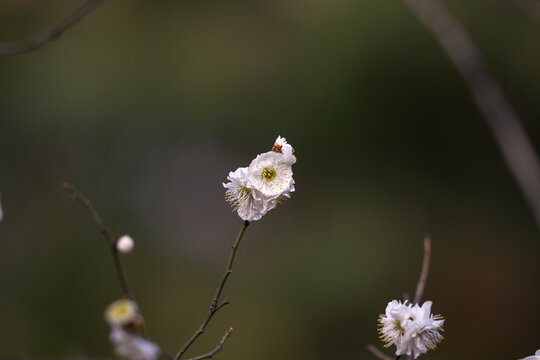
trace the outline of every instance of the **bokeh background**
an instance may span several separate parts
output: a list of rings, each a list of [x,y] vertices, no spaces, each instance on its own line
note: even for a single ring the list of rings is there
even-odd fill
[[[5,217],[0,226],[0,355],[41,357],[112,356],[103,309],[121,295],[108,249],[87,214],[61,190],[62,181],[71,181],[91,199],[115,235],[129,233],[136,241],[135,251],[124,259],[129,278],[147,320],[150,336],[173,354],[201,323],[224,267],[232,243],[242,223],[225,202],[222,184],[228,172],[249,163],[257,153],[268,151],[277,135],[285,136],[295,147],[298,161],[294,167],[297,190],[292,199],[248,228],[224,295],[231,295],[232,303],[215,316],[206,333],[187,355],[196,356],[213,348],[228,326],[236,327],[219,359],[375,359],[364,347],[370,342],[382,347],[377,337],[377,318],[388,302],[414,290],[422,259],[422,239],[427,233],[433,237],[433,262],[424,298],[434,301],[433,311],[446,316],[446,338],[431,359],[515,359],[531,355],[540,347],[540,233],[463,81],[428,33],[401,1],[307,0],[161,1],[107,1],[59,39],[34,52],[0,59],[0,190]],[[540,25],[499,0],[455,0],[446,5],[463,22],[522,119],[533,143],[540,146]],[[52,25],[78,4],[74,1],[1,0],[0,7],[0,42],[21,41]]]

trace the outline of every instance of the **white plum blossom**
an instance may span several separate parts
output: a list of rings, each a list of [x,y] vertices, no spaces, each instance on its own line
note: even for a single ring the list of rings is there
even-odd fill
[[[296,161],[296,157],[293,155],[294,151],[293,147],[291,145],[287,143],[286,139],[280,136],[279,135],[277,139],[276,139],[271,151],[282,154],[286,162],[290,163],[290,165],[293,165]]]
[[[252,186],[262,192],[265,197],[278,197],[291,192],[293,188],[292,168],[290,164],[284,160],[282,154],[270,151],[259,155],[252,161],[248,169],[248,179]]]
[[[124,298],[114,302],[107,307],[105,313],[105,318],[110,326],[111,330],[109,338],[114,347],[114,351],[118,356],[128,360],[156,360],[159,356],[161,352],[159,346],[152,342],[143,338],[139,334],[144,325],[143,319],[139,311],[138,305],[132,300]]]
[[[258,220],[285,198],[290,198],[290,194],[295,191],[292,166],[296,162],[291,145],[286,142],[285,138],[278,136],[271,151],[257,155],[248,167],[241,167],[230,173],[227,178],[230,182],[222,184],[226,189],[226,199],[242,219],[246,221],[253,221]]]
[[[111,327],[118,326],[123,326],[127,325],[132,322],[139,319],[140,316],[138,304],[133,301],[127,298],[123,298],[112,303],[106,308],[104,316],[106,321],[108,322]]]
[[[129,253],[133,250],[134,246],[134,241],[131,236],[127,235],[123,235],[116,240],[116,248],[120,253],[124,253],[125,254]]]
[[[429,350],[433,350],[443,339],[442,333],[444,320],[441,315],[432,315],[431,312],[432,301],[426,301],[422,306],[409,304],[393,300],[387,305],[385,314],[380,315],[379,320],[380,326],[379,331],[381,340],[386,343],[385,346],[396,345],[396,355],[411,355],[416,359],[420,354],[424,354]]]
[[[114,347],[115,353],[120,357],[130,360],[157,360],[161,352],[161,351],[158,345],[126,330],[120,327],[112,326],[109,338]]]
[[[530,356],[523,359],[521,360],[540,360],[540,350],[537,350],[534,356]]]
[[[230,172],[228,177],[229,183],[223,185],[226,189],[226,199],[238,213],[241,218],[246,221],[253,221],[261,219],[269,210],[276,206],[277,199],[265,197],[260,191],[252,187],[248,180],[248,168],[238,168],[235,172]]]

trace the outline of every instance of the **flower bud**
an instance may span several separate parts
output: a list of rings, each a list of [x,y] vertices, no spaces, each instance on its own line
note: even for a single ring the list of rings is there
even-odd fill
[[[134,246],[134,240],[128,235],[123,235],[116,240],[116,248],[120,253],[124,253],[125,254],[129,253],[133,250]]]

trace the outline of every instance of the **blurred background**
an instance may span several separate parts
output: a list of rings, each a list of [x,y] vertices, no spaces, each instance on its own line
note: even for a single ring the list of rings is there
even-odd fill
[[[236,329],[218,359],[375,359],[364,347],[368,342],[383,348],[377,337],[377,319],[389,301],[414,292],[422,260],[424,235],[433,236],[432,266],[424,298],[434,302],[433,312],[446,316],[445,339],[430,359],[520,359],[540,349],[540,233],[462,79],[431,36],[401,1],[306,0],[106,1],[59,39],[32,53],[0,58],[0,190],[5,217],[0,226],[0,356],[62,357],[77,356],[112,357],[103,310],[121,295],[107,246],[84,210],[61,189],[61,182],[70,181],[90,198],[115,236],[128,233],[136,240],[135,252],[123,258],[130,281],[145,316],[151,338],[174,354],[202,322],[242,221],[225,203],[222,185],[229,171],[248,165],[257,153],[268,151],[277,135],[285,136],[297,152],[295,196],[247,229],[225,292],[233,302],[212,319],[207,332],[186,355],[196,356],[213,348],[229,325]],[[455,0],[446,4],[466,27],[522,119],[533,143],[540,146],[540,25],[502,0]],[[55,24],[79,3],[74,1],[1,0],[0,7],[0,42],[22,41]]]

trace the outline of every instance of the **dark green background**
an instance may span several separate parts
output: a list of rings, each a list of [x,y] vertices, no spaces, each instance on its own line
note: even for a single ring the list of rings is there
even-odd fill
[[[433,263],[424,298],[434,301],[433,311],[446,317],[446,338],[437,351],[429,354],[432,359],[518,359],[540,349],[540,233],[463,81],[433,39],[401,1],[308,0],[140,1],[107,1],[58,40],[33,53],[0,58],[0,191],[6,218],[0,225],[0,355],[60,357],[78,355],[111,356],[107,326],[102,317],[105,306],[121,295],[105,243],[81,207],[61,190],[62,181],[71,181],[91,199],[115,234],[131,233],[136,242],[134,253],[124,258],[129,278],[147,319],[149,334],[169,352],[175,352],[202,321],[241,222],[224,201],[223,183],[229,171],[248,164],[257,153],[268,151],[278,133],[294,145],[299,162],[294,167],[297,190],[292,199],[248,228],[226,291],[233,302],[211,321],[208,331],[187,356],[209,351],[230,325],[236,330],[218,359],[374,359],[365,349],[367,342],[381,346],[377,336],[377,318],[388,302],[414,290],[422,258],[422,239],[426,233],[433,237]],[[535,144],[540,144],[540,26],[501,2],[488,0],[446,2],[473,37],[518,113]],[[55,23],[76,5],[75,1],[2,0],[0,4],[0,42],[23,40]]]

